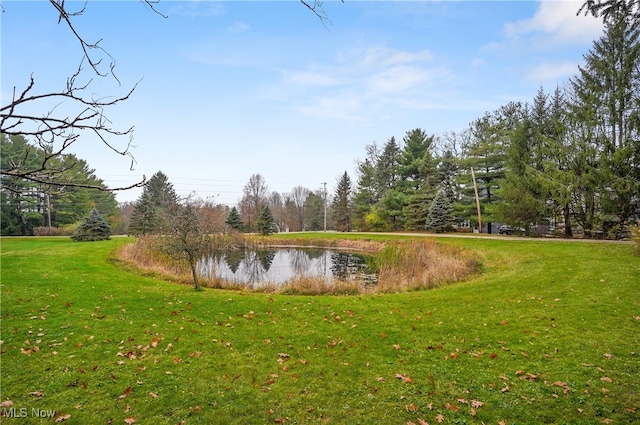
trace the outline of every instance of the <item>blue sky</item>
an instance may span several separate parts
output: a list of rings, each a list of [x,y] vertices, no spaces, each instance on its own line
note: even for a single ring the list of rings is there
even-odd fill
[[[156,6],[168,19],[153,13],[139,1],[88,1],[84,14],[74,20],[85,40],[99,43],[116,61],[115,73],[120,84],[113,77],[99,78],[83,71],[83,79],[93,78],[90,91],[98,96],[122,95],[139,82],[131,98],[107,113],[116,129],[134,128],[134,171],[129,171],[129,162],[88,136],[75,144],[72,151],[87,162],[110,187],[125,186],[162,169],[181,196],[195,191],[197,196],[235,205],[252,173],[261,173],[270,189],[284,194],[298,184],[316,191],[325,181],[331,193],[344,170],[356,181],[355,160],[365,156],[365,145],[375,142],[381,145],[393,135],[400,141],[406,132],[417,127],[434,134],[463,130],[472,120],[511,101],[530,101],[541,85],[550,92],[568,81],[603,28],[598,19],[576,15],[580,1],[324,1],[324,9],[331,22],[324,25],[298,1],[162,1]],[[62,89],[82,58],[78,43],[62,24],[48,1],[2,1],[2,105],[6,104],[14,88],[20,92],[33,74],[37,93]],[[135,201],[141,190],[116,193],[119,201]],[[68,0],[67,5],[83,6]]]

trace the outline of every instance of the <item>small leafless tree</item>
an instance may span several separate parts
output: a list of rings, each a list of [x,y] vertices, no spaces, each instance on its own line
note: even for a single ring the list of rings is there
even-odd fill
[[[197,263],[207,248],[209,239],[209,235],[207,231],[204,227],[199,212],[200,209],[197,201],[189,198],[169,206],[168,215],[168,222],[165,230],[160,238],[162,242],[163,250],[176,261],[186,261],[189,265],[193,280],[195,291],[201,290],[197,267]]]
[[[295,218],[295,222],[298,230],[304,230],[305,216],[305,208],[307,199],[309,195],[310,191],[309,189],[298,185],[299,186],[294,187],[289,195],[288,199],[289,199],[293,214]]]
[[[241,210],[241,214],[249,232],[253,231],[252,225],[254,226],[260,211],[267,202],[268,186],[263,176],[258,173],[251,176],[248,183],[243,187],[243,197],[240,203]]]

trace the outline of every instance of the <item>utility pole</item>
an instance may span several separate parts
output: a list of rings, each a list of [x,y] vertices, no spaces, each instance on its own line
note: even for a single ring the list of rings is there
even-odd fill
[[[328,231],[327,230],[327,191],[326,187],[327,183],[325,182],[323,182],[324,202],[324,232]]]
[[[481,210],[478,192],[475,176],[473,168],[471,166],[472,181],[473,181],[475,196],[477,209],[478,223],[479,233],[482,233],[482,223]]]

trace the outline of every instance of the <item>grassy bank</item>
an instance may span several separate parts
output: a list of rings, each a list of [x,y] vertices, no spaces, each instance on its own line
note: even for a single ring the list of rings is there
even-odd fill
[[[176,424],[322,423],[347,424],[448,423],[628,423],[639,420],[640,398],[640,260],[629,245],[470,239],[444,239],[440,242],[473,250],[482,261],[482,273],[471,280],[430,291],[361,296],[295,296],[211,290],[196,293],[192,288],[125,271],[109,258],[125,238],[87,244],[52,238],[6,239],[1,240],[2,303],[1,392],[3,423],[53,423],[57,417],[74,424],[131,423]],[[54,418],[36,418],[36,414],[55,411]]]

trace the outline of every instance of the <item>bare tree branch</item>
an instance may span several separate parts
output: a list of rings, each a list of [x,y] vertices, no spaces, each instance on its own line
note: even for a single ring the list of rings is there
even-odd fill
[[[322,0],[312,0],[314,1],[306,0],[300,0],[300,2],[314,14],[317,16],[325,28],[329,28],[328,27],[331,23],[324,9]],[[345,0],[340,0],[343,2]]]
[[[58,14],[58,23],[64,23],[79,43],[83,56],[77,71],[69,77],[63,90],[37,94],[35,80],[32,74],[26,87],[20,92],[15,86],[11,100],[0,107],[0,134],[10,136],[23,136],[33,148],[26,151],[25,156],[0,170],[0,175],[9,176],[43,184],[93,188],[103,190],[124,190],[145,185],[145,180],[123,187],[109,189],[84,182],[69,181],[63,175],[71,168],[62,161],[53,161],[66,157],[70,147],[85,136],[95,137],[110,150],[121,156],[128,156],[131,160],[130,169],[136,162],[131,152],[133,133],[133,126],[122,130],[115,129],[106,114],[106,110],[129,99],[140,82],[122,96],[100,98],[88,93],[92,78],[83,83],[78,83],[85,62],[96,76],[103,77],[111,75],[120,86],[120,81],[115,73],[116,60],[100,44],[102,40],[90,43],[76,29],[75,20],[86,12],[88,0],[73,9],[63,0],[48,0]],[[168,17],[155,9],[160,0],[139,0],[153,12],[163,17]],[[124,147],[118,147],[114,139],[129,138]],[[36,152],[39,147],[44,153]]]

